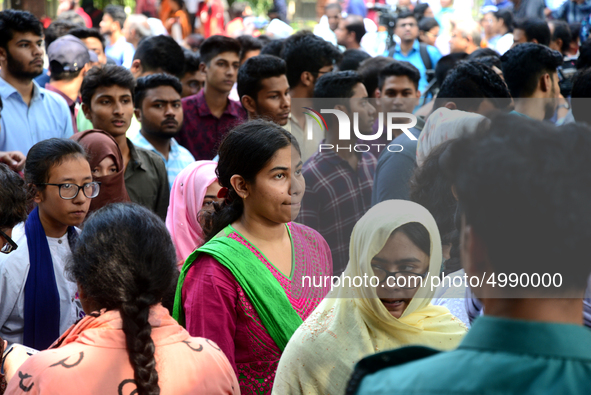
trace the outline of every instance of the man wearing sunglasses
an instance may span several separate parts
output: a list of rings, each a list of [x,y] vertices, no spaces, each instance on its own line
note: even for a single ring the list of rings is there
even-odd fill
[[[0,253],[8,254],[18,248],[17,244],[11,239],[13,227],[26,219],[27,215],[26,206],[26,193],[24,181],[13,171],[7,166],[0,163]]]

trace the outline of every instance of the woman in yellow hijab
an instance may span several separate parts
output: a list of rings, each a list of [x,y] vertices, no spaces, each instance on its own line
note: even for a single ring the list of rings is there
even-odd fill
[[[421,345],[443,350],[455,349],[468,329],[444,307],[431,305],[432,294],[430,278],[439,276],[442,260],[440,236],[434,219],[424,207],[410,201],[390,200],[374,206],[357,223],[352,233],[348,266],[340,279],[340,286],[333,289],[291,338],[280,360],[273,388],[273,394],[311,394],[334,395],[343,394],[355,364],[367,355],[407,345]],[[356,287],[362,279],[367,286]]]

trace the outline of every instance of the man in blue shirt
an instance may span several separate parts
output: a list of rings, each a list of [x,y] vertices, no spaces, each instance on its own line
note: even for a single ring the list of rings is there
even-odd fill
[[[188,150],[177,143],[174,137],[179,132],[183,122],[183,110],[181,102],[182,84],[178,78],[164,73],[160,73],[138,78],[135,90],[135,116],[141,124],[141,132],[129,139],[137,146],[158,154],[164,161],[166,167],[169,185],[171,189],[177,175],[186,167],[195,161],[194,157]]]
[[[441,163],[458,199],[461,222],[461,259],[470,285],[483,304],[485,315],[476,319],[472,327],[455,351],[441,352],[425,347],[411,346],[371,356],[358,363],[347,394],[435,394],[439,395],[482,394],[589,394],[591,359],[591,332],[583,326],[583,299],[591,267],[583,262],[588,253],[588,242],[591,238],[591,211],[588,203],[591,198],[591,156],[582,154],[591,150],[591,137],[587,128],[577,124],[559,128],[549,123],[507,114],[493,119],[489,128],[483,125],[473,134],[462,137],[450,147],[449,155]],[[511,284],[502,281],[511,277],[521,279]]]
[[[13,10],[0,11],[0,94],[3,104],[0,138],[0,151],[19,151],[26,155],[30,148],[39,141],[54,137],[67,138],[73,134],[72,123],[68,106],[62,97],[39,87],[32,79],[41,74],[43,70],[43,27],[37,18],[28,12]]]
[[[386,53],[385,56],[391,56],[396,60],[409,62],[419,70],[421,77],[419,84],[419,91],[423,92],[428,84],[426,73],[426,69],[435,69],[437,63],[442,56],[435,47],[427,45],[426,49],[431,65],[425,65],[421,52],[421,45],[418,40],[419,34],[418,22],[415,15],[411,12],[404,12],[400,14],[396,23],[395,34],[400,38],[401,42],[394,50]]]
[[[113,59],[118,66],[123,66],[130,70],[133,61],[135,50],[134,46],[126,41],[122,29],[126,19],[126,14],[123,7],[118,5],[109,5],[105,7],[103,17],[100,23],[100,29],[101,33],[109,37],[109,45],[106,46],[105,51],[107,57]]]

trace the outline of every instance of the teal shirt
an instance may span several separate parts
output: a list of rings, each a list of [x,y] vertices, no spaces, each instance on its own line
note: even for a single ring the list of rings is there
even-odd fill
[[[380,394],[471,395],[492,394],[496,395],[515,394],[591,394],[591,331],[585,327],[576,325],[513,320],[482,316],[475,321],[471,329],[456,350],[439,353],[430,357],[381,370],[364,378],[357,394],[369,395]],[[388,352],[390,360],[396,360],[396,353],[405,353],[403,349]],[[413,351],[408,346],[406,354]]]

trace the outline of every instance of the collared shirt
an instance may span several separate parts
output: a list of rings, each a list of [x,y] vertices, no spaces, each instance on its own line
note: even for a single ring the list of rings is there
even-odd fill
[[[136,137],[130,139],[135,146],[148,150],[157,154],[162,158],[165,164],[167,172],[169,187],[171,188],[176,177],[183,169],[195,161],[193,155],[185,148],[179,145],[174,138],[171,138],[170,143],[170,149],[167,161],[163,154],[156,150],[150,142],[140,133],[135,136]]]
[[[300,148],[302,162],[306,162],[313,154],[319,151],[319,144],[324,140],[325,136],[324,129],[321,129],[317,123],[311,123],[313,132],[311,140],[308,140],[306,134],[302,129],[295,118],[290,114],[288,122],[283,128],[292,134],[295,138]]]
[[[184,114],[184,120],[183,125],[176,139],[180,144],[189,150],[196,160],[209,160],[216,156],[216,151],[221,140],[226,133],[233,127],[239,124],[247,119],[247,114],[243,107],[237,102],[228,99],[228,103],[220,119],[214,116],[207,105],[203,89],[196,95],[190,96],[182,99],[182,103]]]
[[[579,325],[515,320],[486,316],[477,318],[472,327],[456,350],[437,354],[423,359],[413,358],[412,353],[418,354],[419,347],[408,347],[384,353],[377,358],[386,357],[390,360],[389,367],[365,377],[357,393],[367,395],[390,394],[459,395],[494,394],[588,394],[591,386],[591,333],[588,328]],[[426,348],[421,347],[423,356]]]
[[[416,39],[410,51],[406,55],[402,53],[400,45],[396,45],[395,51],[393,55],[393,59],[400,61],[406,61],[410,63],[419,70],[421,76],[418,89],[423,92],[427,86],[426,69],[420,54],[420,44],[418,39]],[[437,63],[441,57],[441,55],[435,47],[428,45],[427,47],[427,51],[431,60],[432,68],[435,69]],[[388,52],[387,50],[383,56],[388,56]]]
[[[589,15],[591,12],[591,0],[588,0],[581,4],[577,4],[575,1],[567,0],[556,10],[552,12],[551,16],[555,19],[560,19],[565,20],[568,24],[575,23],[580,23],[589,17]]]
[[[133,143],[128,139],[127,141],[131,158],[126,168],[124,178],[127,191],[131,201],[142,205],[150,209],[165,220],[168,207],[170,194],[166,168],[164,163],[160,156],[143,148],[135,147]]]
[[[374,175],[377,161],[373,155],[365,152],[359,155],[357,169],[352,169],[348,162],[338,156],[336,152],[329,150],[315,153],[303,166],[303,175],[306,182],[306,187],[299,214],[296,221],[308,226],[318,231],[327,242],[331,250],[333,259],[333,275],[340,275],[344,270],[348,262],[350,237],[355,224],[371,206],[371,197]]]
[[[33,145],[43,140],[51,138],[69,138],[73,133],[70,111],[64,99],[59,95],[39,87],[37,83],[33,81],[33,94],[29,105],[26,104],[17,90],[0,77],[0,94],[3,104],[3,109],[1,115],[0,146],[0,151],[19,151],[26,155]]]
[[[111,45],[106,46],[105,51],[106,56],[114,60],[118,66],[123,66],[128,69],[130,69],[133,62],[133,58],[135,53],[135,49],[134,46],[126,41],[125,37],[120,37],[116,42]]]
[[[396,199],[408,200],[410,196],[410,180],[417,165],[416,154],[418,140],[411,139],[403,133],[392,140],[388,146],[382,149],[382,153],[379,158],[377,165],[372,196],[372,206],[377,204],[385,200]],[[422,118],[417,117],[417,125],[408,130],[418,139],[425,123]],[[394,152],[400,150],[400,145],[403,149],[399,152]]]
[[[30,267],[28,242],[25,230],[25,223],[23,222],[13,228],[12,238],[19,245],[17,250],[9,254],[0,254],[0,310],[0,336],[10,344],[15,343],[23,343],[25,320],[24,321],[25,299],[24,289]],[[47,237],[50,252],[54,270],[55,280],[59,297],[60,319],[59,330],[61,335],[79,318],[82,311],[79,299],[76,298],[77,288],[76,283],[69,280],[65,273],[65,266],[71,254],[68,233],[58,238]]]
[[[54,92],[58,94],[65,99],[66,102],[70,111],[73,129],[73,132],[76,133],[78,132],[76,119],[77,115],[77,109],[76,107],[77,101],[74,101],[68,96],[60,90],[56,88],[48,82],[45,86],[46,90]]]

